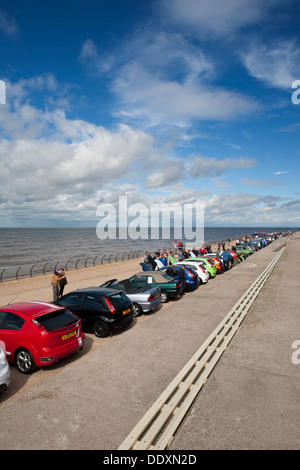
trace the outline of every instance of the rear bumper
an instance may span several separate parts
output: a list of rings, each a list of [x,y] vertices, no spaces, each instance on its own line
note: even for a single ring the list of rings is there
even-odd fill
[[[185,287],[184,286],[180,288],[175,291],[167,291],[171,298],[172,297],[177,297],[183,295]]]
[[[108,322],[112,328],[114,330],[118,330],[130,324],[133,320],[134,316],[133,311],[131,313],[116,321],[110,321]]]
[[[156,299],[155,299],[152,301],[139,302],[139,304],[145,313],[149,311],[154,310],[160,305],[161,301],[161,295]]]
[[[70,342],[66,343],[66,344],[56,348],[44,348],[40,352],[39,357],[34,357],[35,362],[38,367],[42,367],[46,365],[50,365],[67,356],[71,355],[81,349],[82,349],[84,343],[85,337],[83,332],[79,337]]]

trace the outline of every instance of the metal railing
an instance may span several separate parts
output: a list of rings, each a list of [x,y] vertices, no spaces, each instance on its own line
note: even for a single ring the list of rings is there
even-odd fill
[[[45,275],[53,272],[53,271],[62,267],[67,271],[74,269],[84,268],[106,264],[133,259],[137,259],[146,253],[144,249],[121,253],[101,254],[94,256],[62,259],[57,261],[51,261],[15,266],[0,267],[0,283],[7,281],[16,280],[23,278]]]

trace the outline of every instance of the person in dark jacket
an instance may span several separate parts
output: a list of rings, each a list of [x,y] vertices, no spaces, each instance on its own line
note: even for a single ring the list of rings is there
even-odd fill
[[[182,268],[178,270],[178,276],[179,280],[183,280],[181,281],[185,282],[186,272],[186,268],[183,264],[181,267]]]
[[[64,268],[62,268],[58,271],[59,277],[58,281],[59,287],[59,297],[63,295],[64,288],[67,283],[67,279],[66,277]]]

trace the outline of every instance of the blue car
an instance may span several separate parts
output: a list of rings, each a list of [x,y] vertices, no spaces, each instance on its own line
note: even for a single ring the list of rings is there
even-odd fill
[[[185,291],[188,292],[194,290],[198,287],[200,283],[198,275],[195,270],[191,267],[186,267],[185,272]],[[170,266],[159,269],[159,271],[165,272],[169,274],[168,270],[173,269],[174,273],[174,274],[173,278],[178,279],[178,274],[175,274],[183,267],[179,266]]]

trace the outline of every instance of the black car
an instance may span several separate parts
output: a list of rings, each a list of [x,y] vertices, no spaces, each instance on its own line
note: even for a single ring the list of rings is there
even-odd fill
[[[91,331],[98,337],[105,338],[113,332],[127,325],[133,321],[133,308],[131,300],[120,290],[97,287],[91,287],[77,290],[64,295],[52,303],[65,307],[79,317],[82,321],[83,331],[87,332]]]

